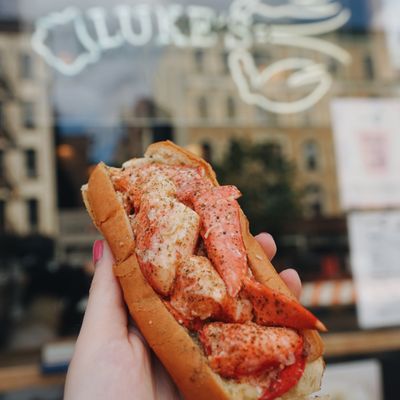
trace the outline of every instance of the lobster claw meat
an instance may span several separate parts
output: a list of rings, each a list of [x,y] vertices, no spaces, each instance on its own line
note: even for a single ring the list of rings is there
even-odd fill
[[[275,291],[247,276],[244,281],[243,291],[252,304],[256,322],[261,325],[276,326],[282,326],[301,330],[306,329],[316,329],[320,331],[327,331],[326,327],[314,315],[295,300],[288,297],[281,293]]]
[[[247,272],[247,256],[242,237],[239,216],[240,209],[236,199],[241,195],[238,189],[233,186],[219,186],[194,194],[192,198],[194,209],[200,217],[202,224],[200,232],[204,241],[208,256],[222,278],[226,285],[228,293],[231,297],[236,297],[242,286],[244,278]]]

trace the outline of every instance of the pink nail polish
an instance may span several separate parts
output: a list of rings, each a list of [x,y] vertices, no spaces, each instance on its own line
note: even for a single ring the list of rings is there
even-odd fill
[[[93,263],[96,264],[101,258],[103,254],[103,241],[101,240],[97,240],[94,242],[93,249]]]

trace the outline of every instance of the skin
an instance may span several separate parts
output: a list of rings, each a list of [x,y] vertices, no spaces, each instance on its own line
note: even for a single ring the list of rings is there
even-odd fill
[[[64,400],[84,399],[89,400],[127,399],[144,400],[176,400],[180,398],[178,392],[169,378],[167,373],[151,352],[139,332],[130,323],[119,284],[112,271],[113,258],[108,246],[104,241],[102,257],[97,261],[85,315],[77,341],[74,354],[70,364],[66,380]],[[281,273],[281,277],[294,294],[299,297],[301,290],[301,282],[296,270],[288,269]],[[270,260],[276,254],[276,246],[272,236],[266,233],[261,233],[256,237]]]

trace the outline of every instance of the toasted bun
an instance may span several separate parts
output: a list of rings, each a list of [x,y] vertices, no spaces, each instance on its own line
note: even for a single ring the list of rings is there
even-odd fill
[[[219,400],[253,400],[258,399],[260,395],[253,386],[223,379],[210,368],[200,346],[184,327],[179,324],[166,308],[161,300],[143,276],[135,254],[135,241],[130,223],[111,181],[108,167],[100,162],[91,174],[88,184],[81,187],[85,205],[94,223],[108,242],[115,259],[114,271],[122,287],[125,301],[134,320],[151,347],[168,371],[186,399],[208,400],[212,399]],[[307,399],[309,395],[319,389],[324,366],[322,358],[323,348],[322,340],[316,331],[304,331],[309,353],[305,371],[298,384],[282,397],[282,399]],[[293,298],[294,297],[271,264],[259,244],[249,232],[247,219],[242,212],[241,219],[243,237],[251,270],[258,281]],[[144,156],[160,163],[172,165],[201,166],[214,184],[218,185],[214,172],[209,164],[195,155],[168,141],[151,144]]]

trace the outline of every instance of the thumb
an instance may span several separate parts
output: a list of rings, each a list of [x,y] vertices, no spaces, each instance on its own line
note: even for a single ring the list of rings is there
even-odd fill
[[[104,339],[108,339],[115,338],[127,335],[127,316],[120,287],[117,279],[113,273],[113,267],[114,259],[107,243],[101,240],[97,240],[94,244],[93,249],[93,260],[95,264],[95,271],[90,290],[88,302],[81,330],[80,336],[99,337],[99,335],[105,336]]]

